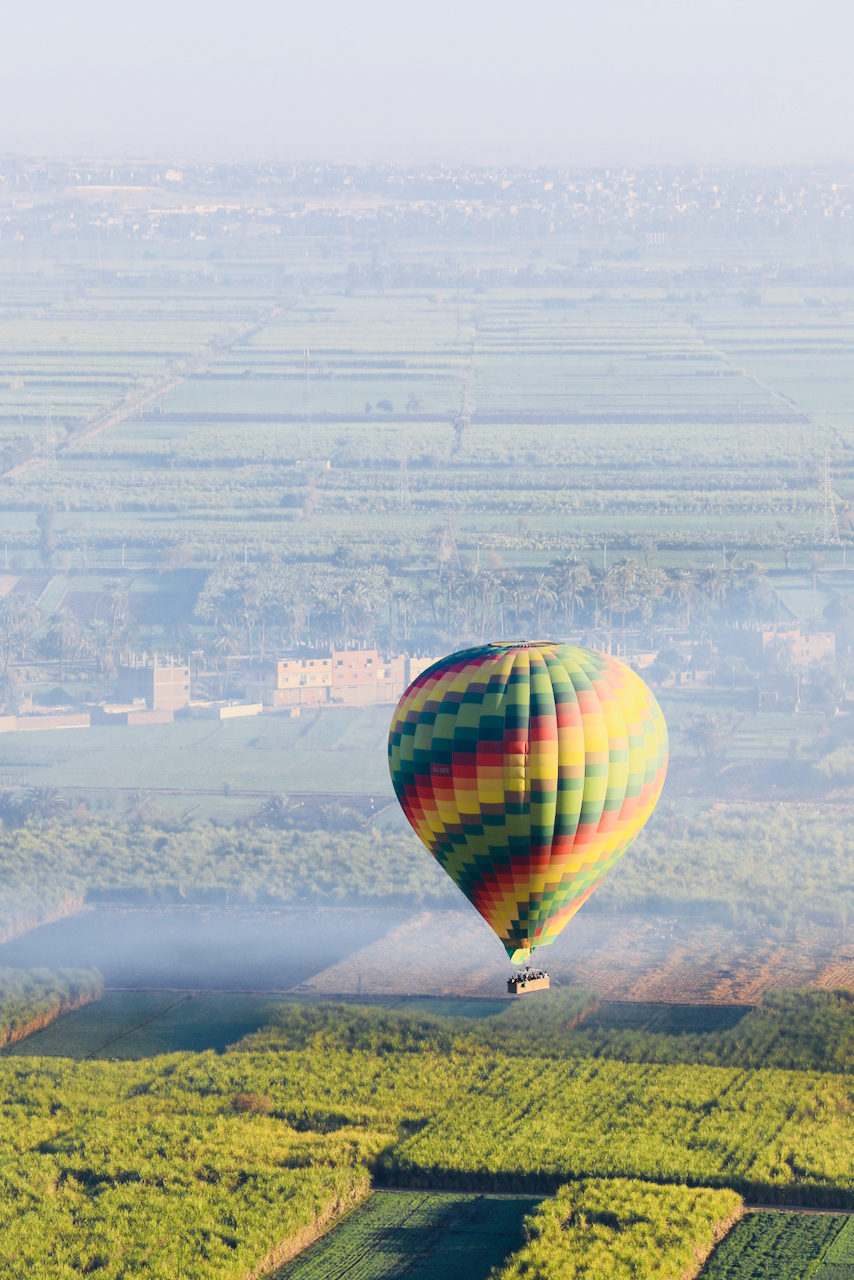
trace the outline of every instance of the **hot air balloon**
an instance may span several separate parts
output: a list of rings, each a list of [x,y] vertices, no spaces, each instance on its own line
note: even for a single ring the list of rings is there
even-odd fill
[[[389,765],[395,793],[414,831],[499,937],[514,964],[526,963],[536,947],[551,944],[639,833],[655,807],[664,783],[668,759],[668,731],[657,700],[633,670],[609,655],[558,642],[493,643],[455,653],[430,666],[408,687],[395,710],[389,736]]]

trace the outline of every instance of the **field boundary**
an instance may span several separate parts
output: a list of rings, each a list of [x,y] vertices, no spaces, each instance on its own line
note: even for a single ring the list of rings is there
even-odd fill
[[[10,1031],[4,1040],[0,1041],[0,1051],[10,1045],[16,1044],[51,1024],[64,1014],[75,1011],[100,1000],[101,995],[93,995],[85,996],[81,995],[72,1000],[61,1002],[52,1010],[39,1015],[23,1026]]]
[[[374,1193],[367,1174],[352,1187],[347,1197],[339,1196],[322,1210],[313,1223],[273,1248],[255,1268],[243,1274],[240,1280],[260,1280],[264,1277],[274,1276],[284,1266],[336,1227]]]

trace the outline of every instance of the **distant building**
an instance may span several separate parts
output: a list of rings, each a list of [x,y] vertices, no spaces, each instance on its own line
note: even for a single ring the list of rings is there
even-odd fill
[[[144,699],[146,707],[150,710],[173,712],[190,704],[190,667],[174,663],[172,658],[160,663],[156,658],[151,662],[132,666],[120,666],[118,672],[118,697],[120,702],[131,704],[140,699]]]
[[[351,705],[397,701],[414,678],[437,659],[433,658],[411,658],[404,655],[382,658],[376,649],[298,651],[280,660],[250,669],[246,679],[247,695],[272,709],[328,703]]]
[[[332,700],[350,703],[373,702],[377,701],[378,685],[379,655],[376,649],[371,650],[333,651],[333,661]]]
[[[759,630],[728,628],[726,634],[727,645],[730,651],[738,653],[749,662],[758,662],[769,649],[781,642],[788,648],[790,661],[794,664],[807,664],[835,654],[836,638],[834,632],[803,632],[799,629],[775,629]]]
[[[306,650],[248,671],[246,681],[247,694],[267,707],[274,708],[328,701],[332,682],[332,655],[330,651]]]

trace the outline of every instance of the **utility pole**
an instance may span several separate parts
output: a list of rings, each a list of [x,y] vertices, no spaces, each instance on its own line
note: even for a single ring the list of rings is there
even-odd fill
[[[303,437],[301,443],[301,453],[308,453],[309,460],[313,462],[313,437],[310,386],[310,352],[307,347],[304,351],[304,379],[303,402],[304,416]]]
[[[407,512],[411,513],[412,509],[407,467],[407,462],[405,438],[405,432],[401,432],[401,456],[398,491],[398,507],[400,512]]]
[[[825,545],[840,545],[841,541],[836,514],[829,459],[829,450],[826,449],[820,472],[820,482],[822,493],[822,509],[816,522],[813,533],[815,539]]]
[[[460,257],[457,255],[456,264],[456,342],[459,346],[460,338]]]
[[[476,409],[472,388],[474,374],[473,361],[470,359],[464,381],[461,396],[461,405],[460,410],[454,421],[454,451],[462,446],[464,430],[471,425],[471,415]]]
[[[52,407],[49,395],[45,400],[44,415],[44,428],[42,442],[42,458],[45,469],[49,471],[56,471],[55,441],[52,426]]]

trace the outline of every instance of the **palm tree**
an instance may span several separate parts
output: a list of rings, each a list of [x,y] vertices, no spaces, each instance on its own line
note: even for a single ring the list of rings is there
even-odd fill
[[[536,578],[532,588],[531,597],[533,603],[536,607],[536,629],[538,637],[541,631],[543,608],[549,614],[557,603],[558,599],[550,580],[544,574],[540,574]]]
[[[750,614],[754,617],[770,604],[772,599],[772,593],[767,580],[767,571],[761,563],[754,561],[744,562],[739,574],[739,588],[747,602]]]
[[[56,819],[66,813],[69,807],[69,801],[61,795],[57,787],[47,784],[43,784],[30,789],[22,800],[20,808],[25,820],[47,820]]]
[[[129,601],[127,591],[121,580],[113,579],[107,583],[104,590],[96,603],[95,610],[96,618],[98,606],[103,602],[106,606],[111,625],[110,630],[111,637],[115,635],[119,623],[124,620],[127,614]]]
[[[721,604],[727,593],[729,582],[726,572],[717,565],[713,564],[706,568],[702,576],[701,587],[708,598],[710,611]]]
[[[128,821],[133,824],[141,824],[150,821],[159,816],[160,811],[150,792],[141,790],[135,792],[127,799],[125,807],[125,815]]]
[[[694,571],[684,568],[671,571],[669,575],[668,591],[671,598],[676,603],[678,615],[679,605],[684,605],[686,612],[686,626],[690,628],[690,607],[692,602],[696,600],[698,595]]]
[[[243,605],[242,618],[248,634],[250,664],[254,658],[253,637],[254,626],[257,622],[260,602],[260,585],[256,582],[252,581],[243,592]]]
[[[370,597],[364,583],[355,583],[348,590],[341,593],[340,598],[340,614],[343,627],[345,649],[353,632],[361,632],[368,628],[368,624],[372,617],[372,606]]]
[[[290,823],[294,810],[301,808],[301,802],[297,803],[293,802],[285,792],[270,797],[250,819],[254,824],[268,826],[281,829]]]
[[[83,629],[81,628],[79,632],[76,647],[75,656],[78,661],[78,667],[77,669],[78,677],[82,669],[83,661],[87,654],[96,654],[98,650],[98,645],[97,636],[89,629]]]
[[[570,555],[554,562],[558,569],[557,575],[560,593],[563,600],[566,624],[571,628],[574,620],[574,608],[583,606],[585,591],[591,586],[591,576],[588,564]]]
[[[34,640],[34,627],[30,624],[23,624],[15,628],[12,637],[13,656],[21,663],[35,658],[38,653],[37,645]]]
[[[625,622],[628,609],[628,596],[635,586],[638,576],[638,566],[635,557],[624,557],[616,566],[617,572],[616,577],[617,585],[621,595],[622,611],[622,628],[625,632]]]
[[[10,592],[0,599],[0,631],[5,639],[6,649],[3,673],[6,676],[16,640],[24,629],[38,622],[40,618],[37,602],[31,594]]]
[[[209,646],[214,659],[220,697],[227,696],[227,691],[229,668],[229,658],[240,651],[240,642],[234,628],[229,626],[222,626]],[[225,679],[223,684],[220,669],[220,662],[224,662]]]
[[[63,679],[63,662],[66,651],[76,646],[80,633],[80,625],[74,614],[68,608],[63,608],[56,611],[51,619],[48,629],[48,638],[51,644],[59,650],[59,680]]]
[[[612,615],[615,598],[619,595],[620,586],[617,566],[612,566],[596,568],[594,575],[595,592],[597,599],[601,604],[602,611],[608,610],[609,618],[609,629],[612,625]]]
[[[398,595],[398,608],[400,612],[402,604],[404,640],[410,640],[412,623],[418,620],[419,611],[424,602],[417,588],[410,588]]]
[[[499,579],[494,572],[487,570],[482,572],[480,576],[481,614],[480,632],[481,637],[485,636],[488,621],[491,616],[494,597],[499,586]]]
[[[507,593],[514,606],[514,611],[516,631],[518,636],[520,625],[520,611],[525,599],[525,581],[519,573],[513,572],[505,576],[505,585]]]

